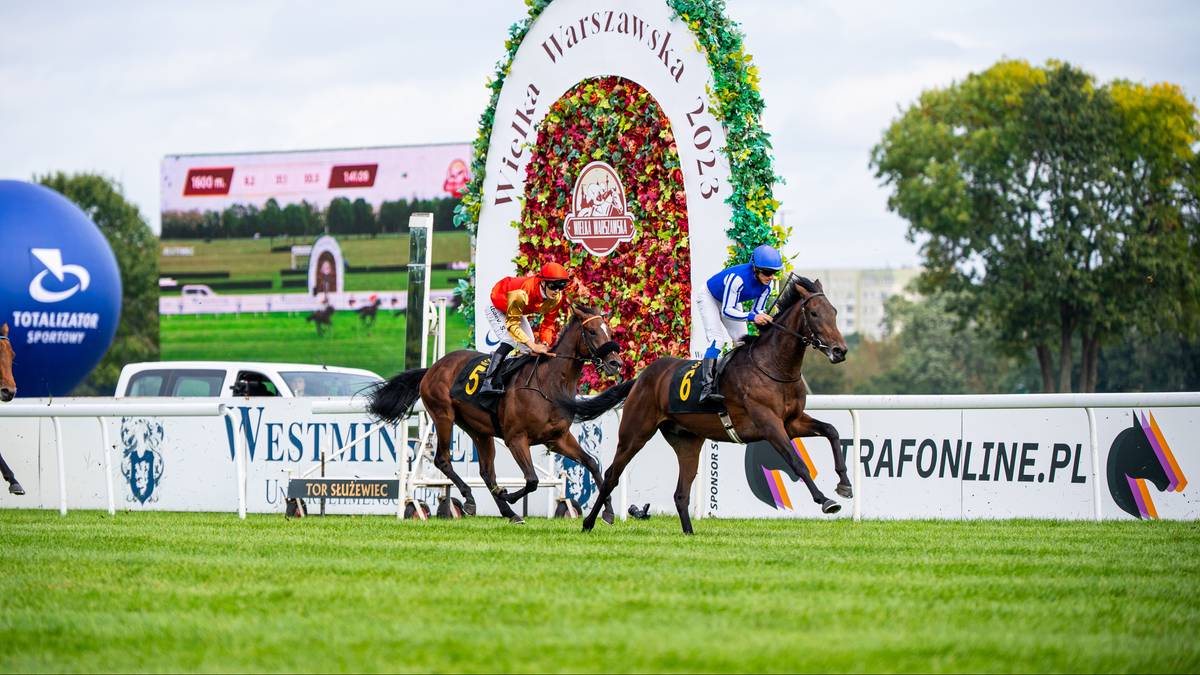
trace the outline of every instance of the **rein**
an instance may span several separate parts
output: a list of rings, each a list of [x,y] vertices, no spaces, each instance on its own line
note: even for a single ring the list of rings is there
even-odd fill
[[[786,326],[774,322],[768,323],[766,327],[774,328],[796,338],[805,346],[810,346],[818,350],[830,347],[819,339],[811,329],[807,317],[802,311],[808,302],[819,296],[825,297],[824,292],[817,292],[804,299],[798,306],[805,326],[809,328],[809,335],[805,335]],[[748,350],[748,355],[751,362],[757,369],[769,378],[779,383],[794,383],[800,381],[802,375],[795,378],[781,378],[767,371],[753,356],[755,342],[751,344]]]
[[[620,346],[613,340],[609,340],[598,349],[593,346],[591,342],[585,339],[582,334],[582,328],[586,326],[589,321],[603,319],[603,315],[597,314],[581,321],[581,333],[580,338],[589,350],[589,357],[581,357],[572,355],[552,353],[547,355],[538,355],[524,385],[517,389],[531,390],[536,392],[549,402],[554,403],[541,389],[530,385],[543,358],[552,359],[565,359],[583,363],[589,363],[598,368],[602,367],[604,358],[609,354],[620,350]]]

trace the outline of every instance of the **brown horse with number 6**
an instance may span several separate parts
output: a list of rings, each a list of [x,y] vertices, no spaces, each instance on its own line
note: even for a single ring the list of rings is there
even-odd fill
[[[845,360],[847,346],[836,325],[836,311],[824,293],[820,282],[793,275],[788,279],[776,305],[775,321],[764,328],[762,336],[747,338],[730,357],[718,383],[734,430],[731,436],[716,413],[673,413],[669,411],[672,376],[686,361],[670,357],[658,359],[639,374],[624,406],[615,458],[606,473],[596,505],[604,503],[616,487],[624,468],[656,432],[661,432],[678,456],[679,474],[674,500],[686,535],[693,532],[688,511],[691,485],[696,475],[701,448],[706,439],[747,443],[763,440],[769,442],[807,486],[814,500],[825,513],[836,513],[842,507],[822,493],[793,449],[792,438],[822,436],[829,440],[839,481],[835,492],[846,498],[853,496],[836,428],[804,413],[807,392],[801,374],[805,349],[810,346],[824,353],[833,364]],[[580,420],[596,418],[616,403],[585,399],[561,402]],[[592,529],[598,512],[594,507],[583,523],[584,532]]]

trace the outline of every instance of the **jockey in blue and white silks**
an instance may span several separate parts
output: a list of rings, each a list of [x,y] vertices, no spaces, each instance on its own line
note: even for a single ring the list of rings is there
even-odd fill
[[[761,245],[753,251],[751,262],[726,269],[711,277],[704,288],[694,293],[708,345],[701,370],[701,389],[700,400],[719,401],[724,398],[716,391],[713,383],[717,359],[725,348],[731,347],[747,335],[749,322],[761,326],[771,322],[772,318],[765,311],[771,291],[771,280],[783,266],[781,253],[769,245]],[[753,301],[750,311],[743,310],[741,304]]]

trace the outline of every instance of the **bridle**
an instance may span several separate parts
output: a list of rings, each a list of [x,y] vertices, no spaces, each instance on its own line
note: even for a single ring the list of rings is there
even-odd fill
[[[830,349],[831,346],[823,342],[812,328],[804,309],[808,302],[817,297],[825,297],[824,292],[815,292],[804,299],[797,305],[804,323],[802,327],[807,329],[808,335],[801,333],[781,324],[774,322],[768,323],[764,328],[770,327],[781,331],[798,339],[803,346],[810,346],[818,350]],[[757,369],[769,378],[779,383],[793,383],[801,380],[802,375],[795,378],[781,378],[767,371],[753,356],[754,347],[758,342],[752,342],[748,350],[748,355],[751,362]]]
[[[597,314],[581,321],[580,328],[581,334],[580,338],[588,348],[589,357],[580,357],[573,354],[563,354],[555,353],[551,356],[538,355],[524,385],[518,388],[535,391],[545,399],[552,402],[550,398],[537,387],[530,386],[542,358],[555,358],[571,360],[582,363],[589,363],[598,368],[603,368],[604,360],[608,355],[620,350],[620,346],[611,338],[598,348],[594,347],[591,342],[582,333],[590,321],[604,319],[603,315]]]
[[[582,340],[588,348],[589,357],[580,357],[573,355],[555,354],[554,358],[562,358],[569,359],[584,363],[590,363],[597,367],[601,367],[606,357],[611,354],[620,350],[619,345],[611,338],[598,348],[594,347],[591,341],[586,338],[586,336],[581,335]],[[604,318],[602,314],[597,314],[581,321],[581,333],[588,323],[594,320],[600,320]]]

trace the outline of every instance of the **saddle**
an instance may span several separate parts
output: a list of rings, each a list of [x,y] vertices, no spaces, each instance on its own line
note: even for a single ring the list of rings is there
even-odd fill
[[[703,362],[699,360],[686,360],[679,363],[671,377],[668,413],[704,413],[721,414],[725,412],[725,407],[719,403],[699,402],[700,390],[699,384],[700,370]],[[739,347],[726,353],[718,359],[714,383],[719,386],[723,371]]]
[[[492,354],[480,354],[470,359],[467,363],[457,374],[451,388],[451,397],[456,400],[472,404],[493,413],[498,410],[498,404],[502,396],[480,394],[484,376],[492,358]],[[525,365],[535,359],[532,355],[511,355],[501,364],[499,376],[507,391],[512,387],[515,374]]]

